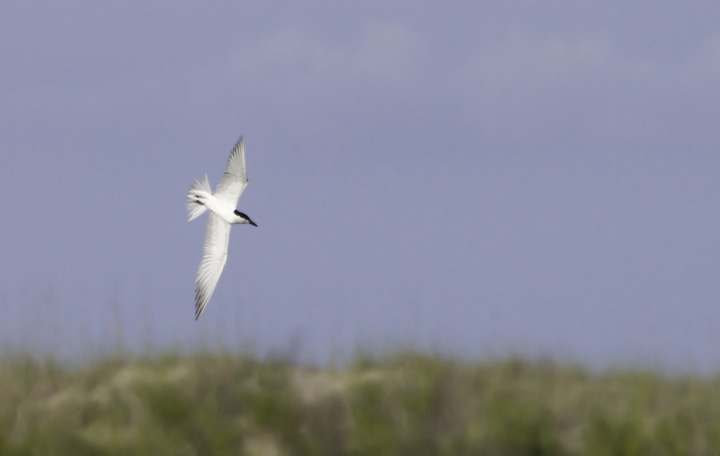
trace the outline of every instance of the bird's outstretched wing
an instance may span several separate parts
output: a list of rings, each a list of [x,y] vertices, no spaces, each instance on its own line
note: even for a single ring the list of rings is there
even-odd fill
[[[215,196],[235,207],[248,182],[247,178],[243,137],[241,136],[234,148],[229,158],[227,167],[216,188]]]
[[[220,217],[211,211],[206,225],[203,255],[197,274],[196,283],[196,301],[195,308],[197,320],[206,306],[216,286],[226,262],[230,231],[231,225],[226,222]]]

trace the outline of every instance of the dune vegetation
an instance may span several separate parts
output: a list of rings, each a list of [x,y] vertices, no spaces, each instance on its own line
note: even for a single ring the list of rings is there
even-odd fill
[[[27,357],[7,357],[0,362],[0,455],[13,455],[543,455],[697,455],[720,454],[720,378],[669,376],[642,370],[592,372],[571,365],[516,359],[470,363],[441,357],[407,353],[380,358],[362,357],[342,368],[303,367],[286,359],[263,361],[250,357],[218,353],[187,355],[172,354],[145,359],[115,357],[68,368],[51,359],[40,361]]]

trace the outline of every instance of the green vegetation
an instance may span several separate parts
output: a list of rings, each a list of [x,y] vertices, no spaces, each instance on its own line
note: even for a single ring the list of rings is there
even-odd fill
[[[381,359],[360,359],[345,369],[301,367],[285,361],[261,362],[253,358],[206,354],[189,356],[169,355],[152,359],[111,359],[69,369],[51,360],[40,362],[24,357],[0,361],[0,455],[10,455],[374,455],[592,455],[695,455],[720,454],[720,379],[673,377],[642,371],[610,371],[596,374],[577,367],[513,359],[473,364],[419,354],[403,354]]]

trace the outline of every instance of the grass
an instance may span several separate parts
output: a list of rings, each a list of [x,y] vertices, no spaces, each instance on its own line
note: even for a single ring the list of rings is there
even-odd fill
[[[517,359],[472,364],[444,358],[407,353],[379,359],[361,358],[345,369],[301,367],[287,361],[266,361],[224,354],[168,355],[150,359],[106,359],[70,369],[50,359],[41,362],[27,357],[7,358],[0,362],[0,454],[5,455],[310,455],[625,455],[720,455],[720,378],[667,377],[655,372],[626,370],[592,373],[578,367]]]

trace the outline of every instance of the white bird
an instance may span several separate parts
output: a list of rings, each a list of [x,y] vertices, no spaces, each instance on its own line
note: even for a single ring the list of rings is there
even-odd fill
[[[227,259],[230,230],[232,224],[248,224],[257,226],[247,215],[236,210],[237,203],[248,183],[247,179],[243,138],[241,136],[230,155],[225,173],[219,181],[214,195],[211,190],[206,173],[203,179],[195,181],[187,194],[186,208],[189,212],[188,221],[192,221],[209,209],[210,213],[206,227],[202,259],[197,273],[196,284],[195,316],[197,320],[205,308],[216,286]]]

